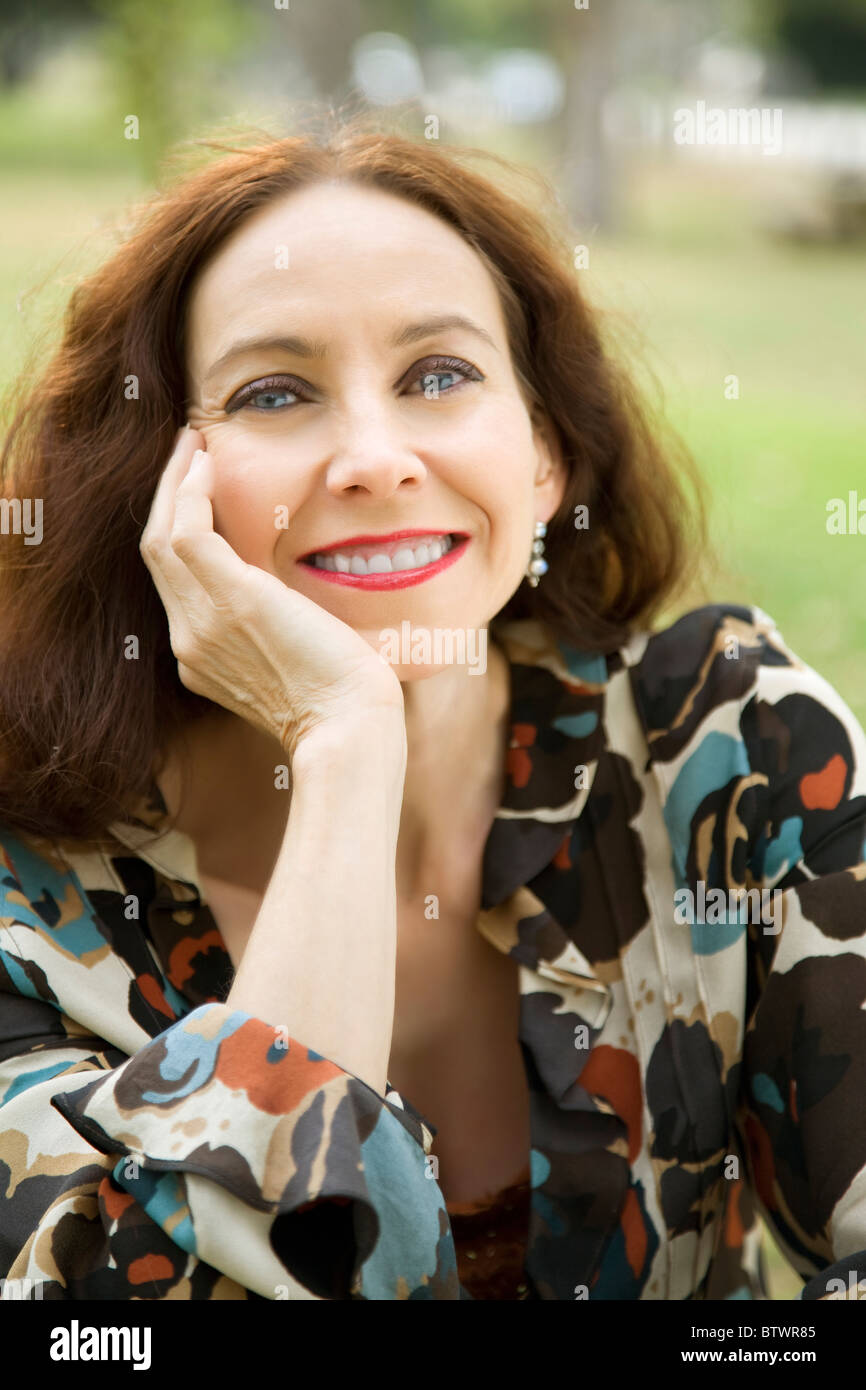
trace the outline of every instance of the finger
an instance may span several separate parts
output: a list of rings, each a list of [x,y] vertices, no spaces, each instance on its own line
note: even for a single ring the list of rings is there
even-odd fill
[[[153,536],[142,542],[141,553],[159,595],[168,618],[173,645],[175,636],[190,632],[189,614],[196,611],[203,612],[210,608],[211,602],[206,592],[182,560],[173,550],[170,538],[164,539]]]
[[[171,646],[173,651],[183,650],[191,645],[192,632],[184,603],[179,599],[176,591],[159,565],[155,563],[149,566],[154,585],[162,602],[168,621]],[[199,603],[205,603],[206,599],[198,585],[199,592]],[[190,582],[194,582],[190,576]]]
[[[196,441],[205,442],[201,433],[187,426],[177,434],[173,451],[159,481],[146,525],[140,540],[140,552],[153,578],[170,618],[174,617],[179,599],[201,602],[204,596],[201,587],[193,578],[171,547],[170,538],[174,520],[176,490],[196,453]]]
[[[177,621],[180,615],[194,606],[200,608],[209,606],[209,596],[173,546],[171,534],[164,536],[156,533],[146,534],[142,537],[140,552],[166,609],[170,622]]]
[[[178,438],[178,446],[164,471],[139,548],[167,614],[173,647],[175,635],[189,634],[190,629],[188,617],[190,610],[210,606],[209,597],[172,547],[171,532],[174,527],[175,495],[184,470],[189,470],[190,460],[195,459],[196,449],[189,457],[189,449],[182,449],[182,433]]]
[[[214,527],[211,495],[214,481],[211,456],[204,450],[197,449],[193,455],[188,468],[177,485],[175,495],[173,534],[181,534],[187,531],[195,533],[213,531]]]
[[[198,451],[176,491],[174,522],[171,533],[171,549],[206,592],[217,607],[233,606],[242,592],[248,587],[249,569],[226,540],[214,531],[212,502],[210,494],[213,478],[209,456],[202,451]]]
[[[154,536],[167,539],[173,523],[174,511],[174,496],[178,485],[187,471],[196,450],[204,447],[205,441],[201,433],[188,427],[180,431],[175,439],[175,445],[157,485],[142,539]]]

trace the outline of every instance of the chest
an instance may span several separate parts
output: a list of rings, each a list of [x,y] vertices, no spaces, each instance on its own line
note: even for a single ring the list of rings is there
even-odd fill
[[[467,905],[425,922],[426,930],[419,930],[418,904],[399,902],[395,1013],[388,1080],[437,1130],[431,1151],[438,1161],[438,1181],[446,1201],[473,1202],[498,1191],[523,1176],[528,1166],[530,1145],[529,1096],[522,1053],[518,1038],[520,1001],[517,963],[490,946],[478,932],[473,911]]]
[[[216,923],[233,966],[237,970],[253,926],[262,904],[263,892],[213,877],[199,869],[198,880],[203,899]]]

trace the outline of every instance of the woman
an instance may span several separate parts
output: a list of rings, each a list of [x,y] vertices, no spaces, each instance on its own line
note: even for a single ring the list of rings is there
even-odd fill
[[[278,139],[228,154],[156,197],[135,232],[73,296],[59,353],[25,398],[6,444],[7,494],[43,499],[43,545],[17,538],[4,570],[2,1060],[2,1273],[54,1298],[667,1299],[762,1296],[754,1196],[813,1298],[833,1297],[866,1255],[866,1126],[857,1107],[864,1071],[866,738],[840,696],[792,654],[760,608],[710,603],[655,633],[650,624],[693,563],[680,485],[622,376],[610,361],[560,245],[538,217],[453,155],[349,126],[328,140]],[[764,890],[763,913],[743,910],[741,889]]]

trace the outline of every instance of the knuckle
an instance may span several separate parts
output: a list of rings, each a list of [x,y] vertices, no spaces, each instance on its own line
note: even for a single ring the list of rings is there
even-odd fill
[[[186,620],[181,624],[171,624],[170,629],[170,637],[171,649],[177,661],[189,666],[199,663],[201,655],[201,645],[194,624]]]
[[[189,668],[195,662],[196,656],[196,651],[194,643],[190,641],[189,637],[184,636],[183,638],[173,639],[171,644],[173,653],[179,665]]]
[[[195,542],[192,533],[181,528],[175,527],[172,532],[170,540],[171,547],[175,555],[182,560],[186,560],[194,554],[195,548]]]
[[[181,682],[190,692],[201,694],[205,693],[204,686],[197,676],[193,669],[184,662],[178,660],[178,675]]]

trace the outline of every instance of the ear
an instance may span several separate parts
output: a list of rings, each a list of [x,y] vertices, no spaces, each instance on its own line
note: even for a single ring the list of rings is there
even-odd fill
[[[561,444],[553,423],[540,405],[534,403],[531,409],[531,416],[536,456],[535,485],[535,501],[536,519],[546,522],[555,514],[563,499],[568,479],[568,474],[563,458]]]

